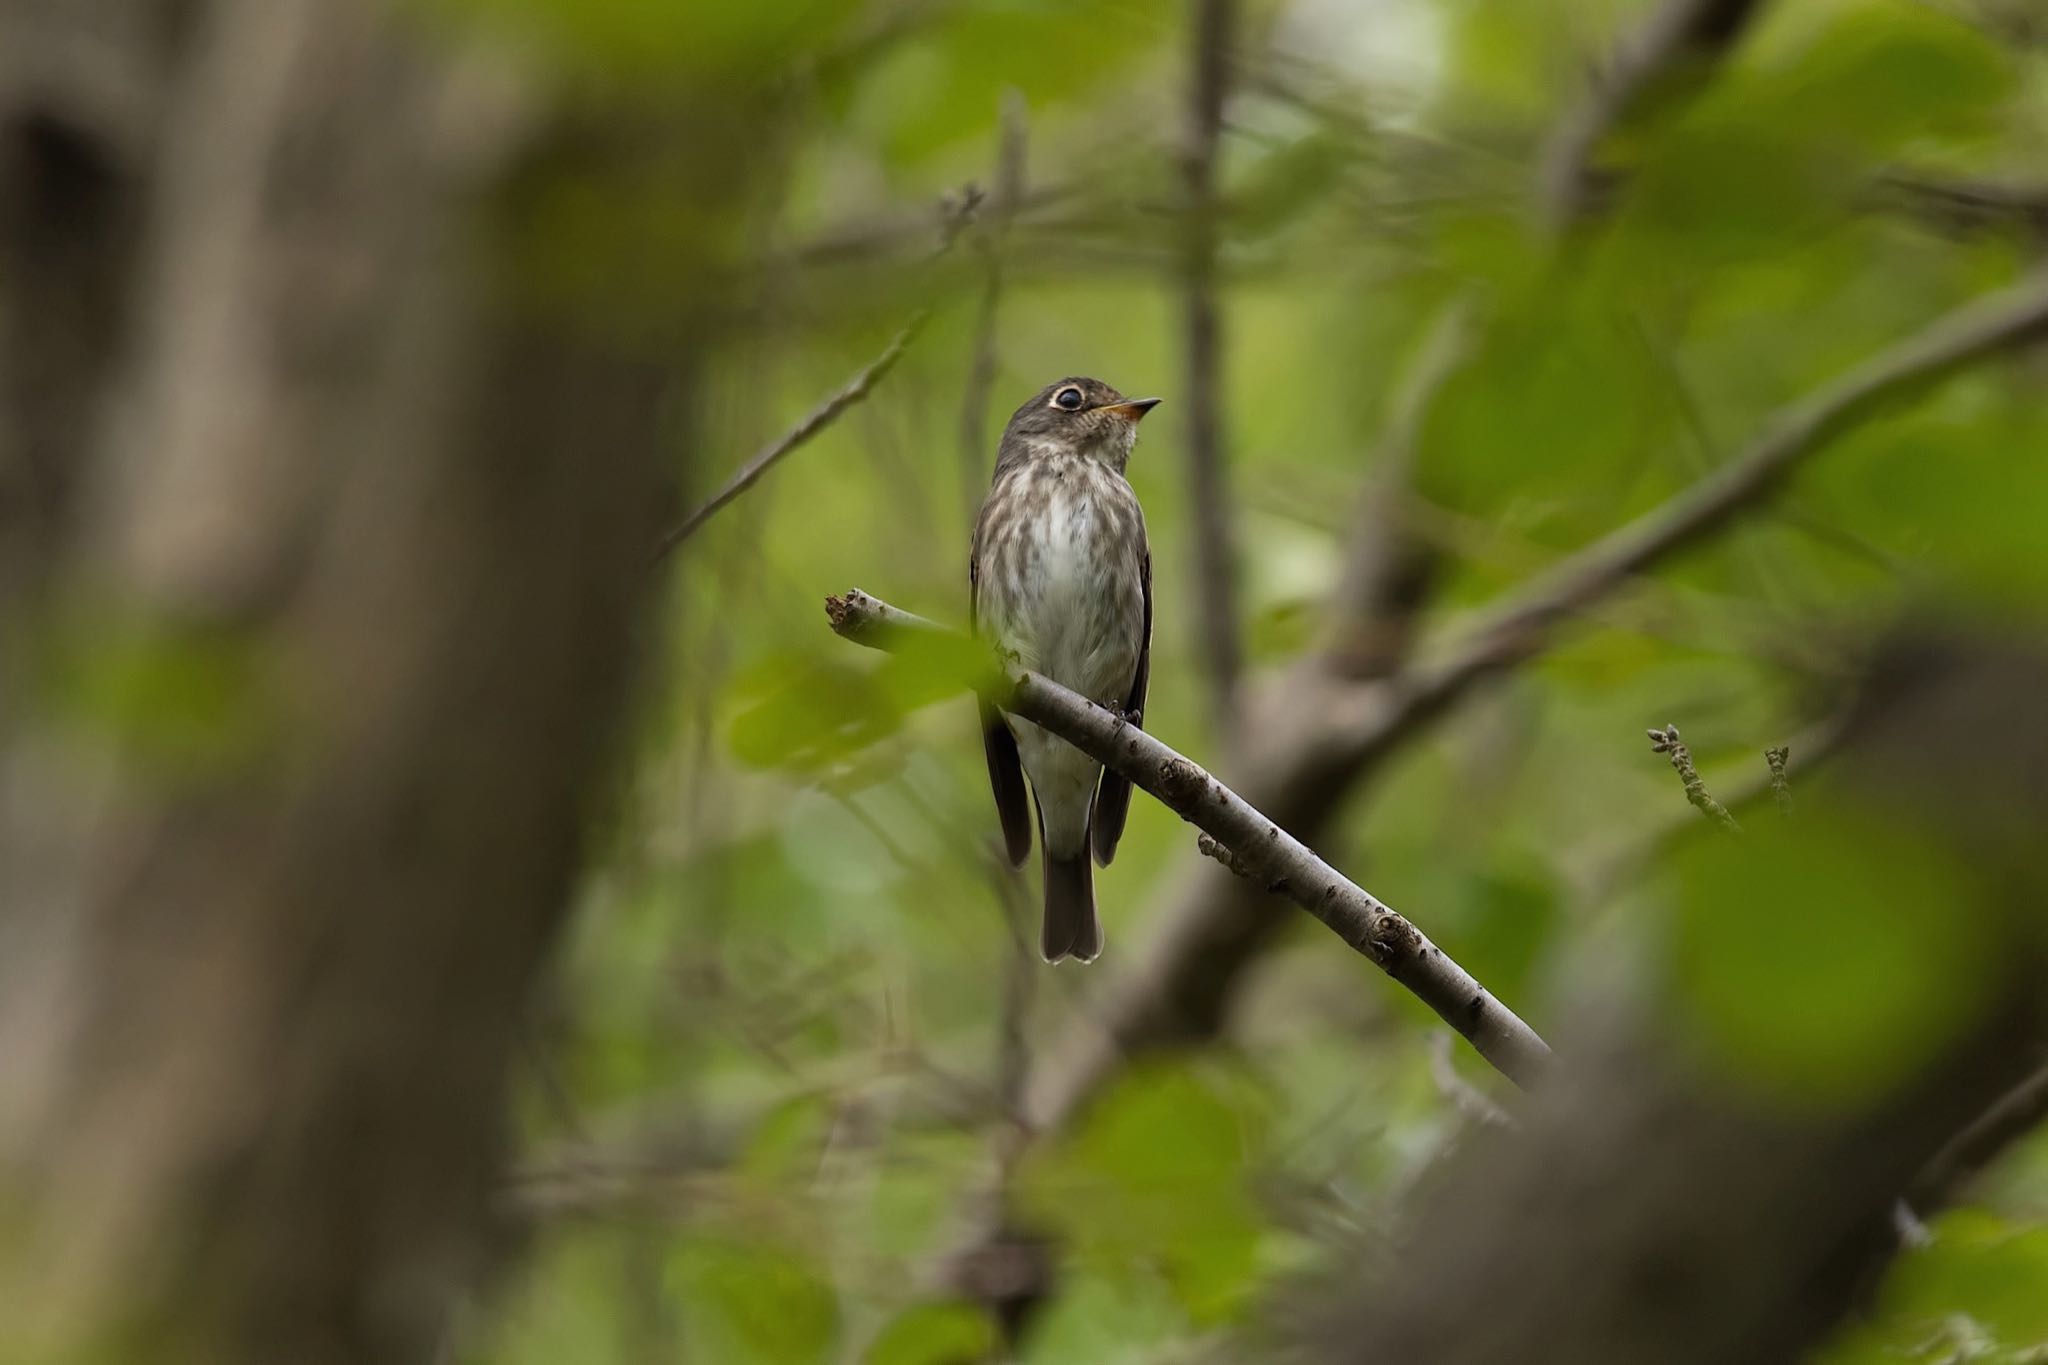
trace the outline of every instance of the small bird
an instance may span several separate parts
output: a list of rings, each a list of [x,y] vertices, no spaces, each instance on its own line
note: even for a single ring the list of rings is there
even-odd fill
[[[1152,621],[1151,566],[1143,512],[1124,474],[1142,418],[1160,399],[1130,400],[1097,379],[1068,377],[1048,386],[1015,410],[1001,439],[993,481],[974,528],[970,573],[974,632],[1032,669],[1139,725],[1147,694]],[[1041,950],[1046,961],[1096,959],[1103,942],[1094,899],[1090,855],[1105,867],[1112,859],[1130,808],[1130,784],[1069,744],[1028,722],[1005,716],[984,701],[979,712],[987,763],[1008,857],[1020,866],[1032,846],[1023,779],[1028,775],[1037,810],[1044,886]]]

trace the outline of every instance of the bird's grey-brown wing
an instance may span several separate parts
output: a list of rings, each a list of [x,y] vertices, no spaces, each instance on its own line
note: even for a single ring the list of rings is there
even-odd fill
[[[1012,866],[1022,866],[1031,849],[1031,815],[1017,746],[1013,735],[999,711],[984,698],[976,698],[989,778],[1003,834],[1006,854]],[[970,631],[978,631],[978,556],[970,558]]]
[[[1095,860],[1104,867],[1111,863],[1126,822],[1131,796],[1131,787],[1128,780],[1105,768],[1100,781],[1091,818],[1091,844]],[[1151,561],[1148,550],[1143,556],[1141,570],[1143,605],[1143,624],[1140,647],[1132,685],[1124,700],[1124,713],[1128,724],[1140,725],[1149,685],[1149,658],[1153,618]]]

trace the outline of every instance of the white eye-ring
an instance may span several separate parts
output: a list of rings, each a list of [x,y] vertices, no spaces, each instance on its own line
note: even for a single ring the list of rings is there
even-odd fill
[[[1078,410],[1083,404],[1084,396],[1081,390],[1074,386],[1068,386],[1058,391],[1053,400],[1055,405],[1069,412]]]

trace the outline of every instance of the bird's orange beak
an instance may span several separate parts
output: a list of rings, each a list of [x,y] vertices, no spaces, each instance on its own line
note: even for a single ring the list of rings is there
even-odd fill
[[[1146,398],[1105,405],[1107,410],[1135,423],[1142,419],[1145,414],[1162,401],[1158,398]]]

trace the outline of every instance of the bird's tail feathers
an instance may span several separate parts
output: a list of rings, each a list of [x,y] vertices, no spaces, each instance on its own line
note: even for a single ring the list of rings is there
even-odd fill
[[[1043,858],[1044,896],[1041,947],[1043,958],[1050,963],[1069,956],[1082,963],[1091,962],[1102,952],[1102,935],[1093,892],[1092,863],[1085,843],[1079,853],[1069,857],[1056,856],[1047,848]]]

